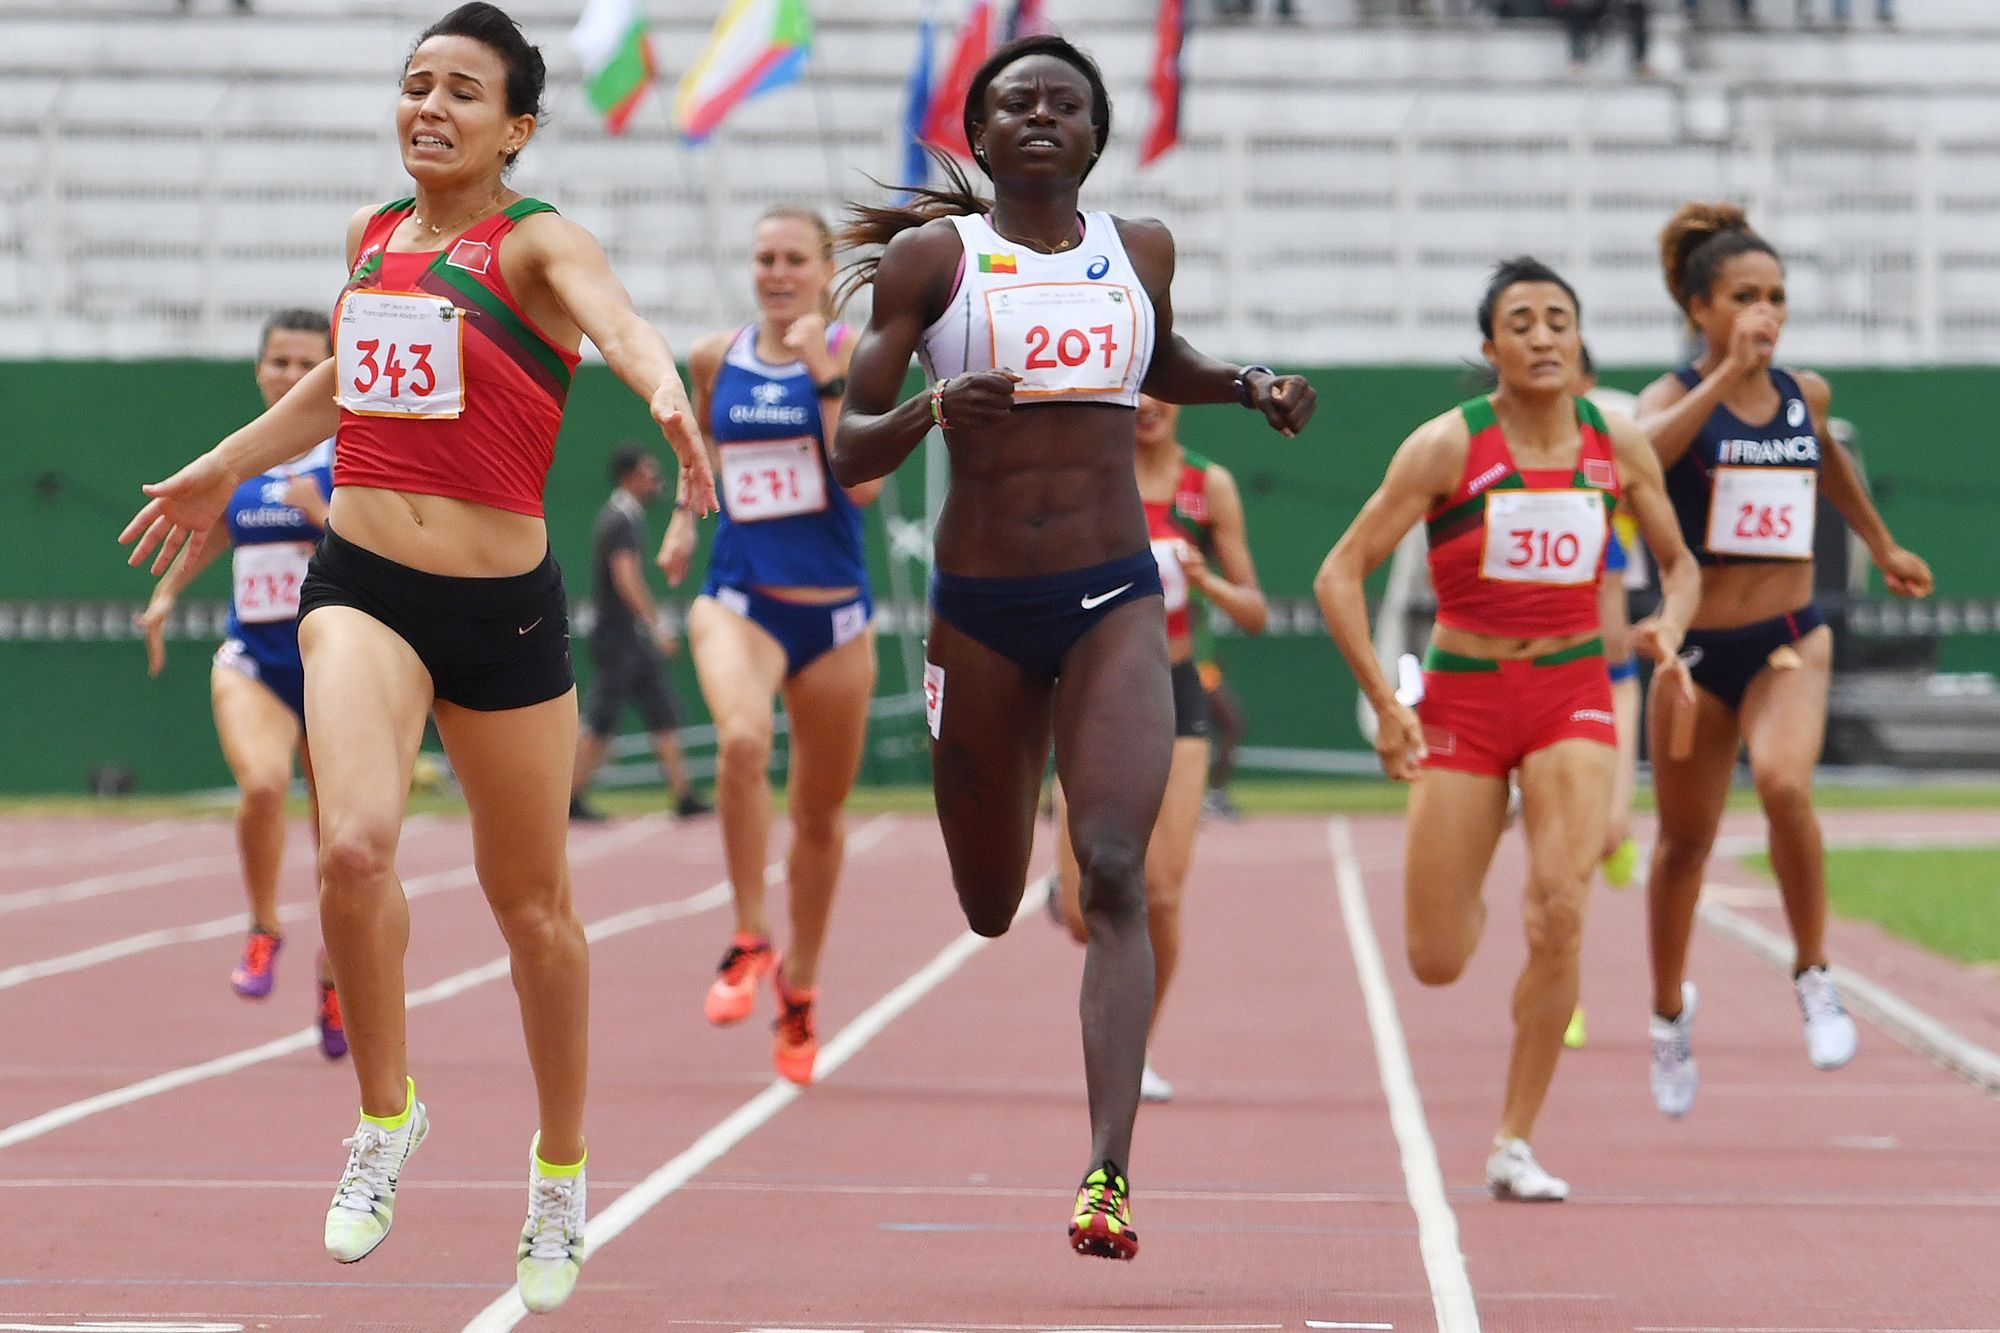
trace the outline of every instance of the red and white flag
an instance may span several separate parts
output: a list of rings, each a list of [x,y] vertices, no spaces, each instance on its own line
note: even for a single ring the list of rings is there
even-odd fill
[[[1160,0],[1156,29],[1156,47],[1149,83],[1153,101],[1153,114],[1140,148],[1139,163],[1143,168],[1157,159],[1178,143],[1183,89],[1181,57],[1184,34],[1183,0]]]

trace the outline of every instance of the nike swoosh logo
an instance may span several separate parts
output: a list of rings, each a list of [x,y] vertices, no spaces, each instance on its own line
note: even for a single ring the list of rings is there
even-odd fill
[[[1081,598],[1081,609],[1091,610],[1118,596],[1133,587],[1133,583],[1129,582],[1108,592],[1094,596],[1086,595]]]
[[[528,626],[517,629],[517,635],[524,635],[532,631],[546,618],[542,617],[533,622]]]

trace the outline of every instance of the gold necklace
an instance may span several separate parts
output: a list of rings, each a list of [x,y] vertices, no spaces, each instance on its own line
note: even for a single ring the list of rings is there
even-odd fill
[[[502,191],[497,188],[494,195],[463,222],[449,225],[440,225],[429,222],[413,210],[411,215],[412,221],[422,228],[429,229],[434,239],[447,229],[457,231],[470,226],[498,204]]]

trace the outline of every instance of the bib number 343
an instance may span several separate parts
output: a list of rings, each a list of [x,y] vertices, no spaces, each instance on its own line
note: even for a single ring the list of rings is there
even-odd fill
[[[463,413],[462,332],[464,315],[447,299],[423,294],[354,290],[342,301],[336,328],[338,397],[341,407],[360,415],[414,418],[453,418]]]

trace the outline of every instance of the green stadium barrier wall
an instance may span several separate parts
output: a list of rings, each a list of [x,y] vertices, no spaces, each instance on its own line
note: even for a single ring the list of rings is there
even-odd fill
[[[258,406],[247,363],[192,361],[0,363],[0,414],[6,439],[0,469],[0,605],[79,605],[99,624],[117,603],[137,609],[153,580],[126,566],[114,536],[142,498],[138,489],[243,422]],[[1309,610],[1310,580],[1325,552],[1371,491],[1395,445],[1418,423],[1467,395],[1463,367],[1309,369],[1320,396],[1319,415],[1304,437],[1288,442],[1236,407],[1189,408],[1181,419],[1183,441],[1234,470],[1242,487],[1259,575],[1275,603],[1289,610],[1263,639],[1221,639],[1226,674],[1246,706],[1248,745],[1360,750],[1351,682]],[[139,792],[198,791],[228,782],[209,723],[206,678],[213,638],[172,641],[167,672],[149,680],[138,641],[22,634],[0,627],[0,687],[7,723],[0,745],[0,793],[81,792],[92,767],[113,763],[132,769]],[[1834,375],[1836,413],[1856,423],[1879,504],[1899,536],[1933,563],[1941,597],[2000,597],[2000,559],[1994,556],[1991,516],[2000,510],[2000,459],[1983,426],[2000,394],[2000,367],[1843,371]],[[547,495],[552,540],[576,603],[587,598],[588,529],[609,488],[604,463],[620,440],[658,441],[643,405],[595,363],[578,372]],[[865,782],[922,780],[921,720],[885,724],[863,772]],[[2000,668],[2000,634],[1948,637],[1939,666],[1946,671]],[[898,476],[902,517],[920,521],[925,489],[920,455]],[[868,540],[878,600],[888,599],[887,542],[883,518],[870,514]],[[910,692],[896,640],[880,642],[883,694]],[[219,601],[227,595],[226,570],[218,564],[190,589],[188,601]],[[703,714],[685,655],[671,669],[691,719]],[[1637,390],[1652,372],[1607,372],[1607,384]],[[588,681],[588,653],[577,652],[579,676]],[[667,513],[651,516],[655,539]]]

